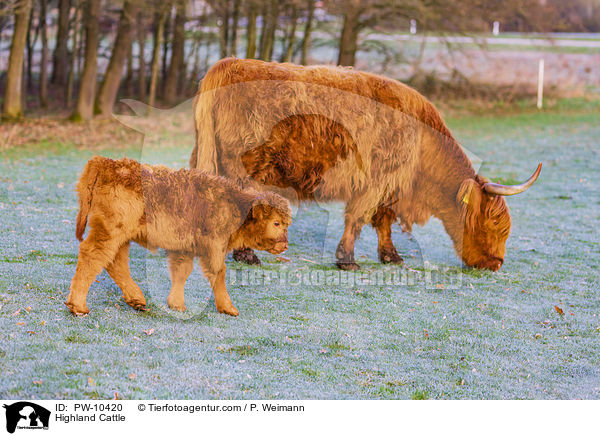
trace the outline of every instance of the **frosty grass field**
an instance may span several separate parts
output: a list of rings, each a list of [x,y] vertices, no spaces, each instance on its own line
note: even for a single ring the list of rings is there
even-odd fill
[[[441,284],[428,289],[421,283],[403,286],[365,285],[229,284],[229,292],[241,316],[234,318],[217,313],[210,298],[210,288],[197,267],[187,283],[187,314],[174,313],[165,304],[170,284],[164,253],[153,254],[133,245],[131,271],[149,301],[149,312],[135,312],[123,302],[120,291],[105,271],[92,286],[88,299],[89,317],[71,317],[63,303],[76,265],[78,245],[73,233],[77,207],[74,185],[85,162],[95,153],[112,157],[129,156],[153,163],[185,167],[193,144],[186,140],[142,149],[139,143],[93,151],[75,148],[72,144],[52,142],[0,150],[0,398],[87,399],[144,398],[213,399],[346,399],[526,399],[600,399],[600,289],[598,220],[600,213],[598,175],[600,120],[597,109],[584,111],[525,113],[493,117],[469,116],[448,120],[455,137],[484,161],[480,173],[506,183],[527,178],[540,160],[545,164],[540,179],[527,193],[507,199],[514,220],[504,265],[498,273],[463,269],[440,222],[433,220],[410,237],[394,227],[394,240],[409,269],[418,272],[432,266],[448,269],[438,279],[461,282],[457,290]],[[290,272],[333,271],[333,252],[342,230],[342,205],[335,205],[329,219],[333,230],[322,245],[328,214],[314,205],[300,211],[290,229],[289,263],[278,261],[275,256],[259,252],[265,270]],[[355,251],[363,272],[398,270],[377,263],[375,231],[365,227]],[[228,258],[228,274],[257,269],[239,264]]]

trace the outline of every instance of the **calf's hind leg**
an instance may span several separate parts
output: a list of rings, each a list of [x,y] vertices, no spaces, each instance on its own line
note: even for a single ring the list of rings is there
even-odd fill
[[[169,267],[172,284],[171,290],[167,299],[167,303],[171,309],[182,311],[186,310],[185,302],[184,287],[187,279],[193,270],[193,257],[183,253],[169,252],[168,257]]]
[[[384,206],[380,206],[372,217],[371,222],[377,233],[378,239],[378,256],[381,263],[390,263],[399,264],[403,263],[403,259],[398,253],[393,244],[391,236],[392,233],[391,228],[396,219],[396,214],[391,209]]]
[[[128,242],[120,247],[112,263],[106,267],[107,272],[115,282],[122,290],[125,302],[132,307],[138,310],[146,310],[146,300],[141,290],[131,276],[129,265],[129,242]]]
[[[104,228],[99,229],[92,227],[88,236],[80,245],[76,271],[71,283],[70,292],[65,303],[72,313],[79,315],[84,315],[90,312],[86,304],[87,294],[92,283],[105,267],[112,263],[118,250],[122,244],[117,239],[112,239],[107,233]]]

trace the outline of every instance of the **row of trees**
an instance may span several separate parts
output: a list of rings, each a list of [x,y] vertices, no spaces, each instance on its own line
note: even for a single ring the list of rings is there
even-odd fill
[[[17,119],[23,116],[24,98],[36,85],[40,106],[48,107],[48,84],[54,91],[54,98],[63,101],[66,107],[74,106],[70,119],[82,120],[111,113],[118,93],[135,96],[153,106],[159,96],[166,105],[173,104],[179,97],[195,87],[203,71],[208,67],[212,47],[218,43],[220,56],[236,55],[267,60],[273,59],[277,30],[283,31],[283,54],[276,60],[307,62],[316,0],[236,0],[214,1],[172,0],[125,0],[115,4],[101,0],[56,0],[55,4],[50,0],[19,0],[10,5],[4,3],[0,13],[0,31],[6,26],[8,17],[13,16],[10,52],[4,87],[3,119]],[[114,35],[106,68],[99,80],[99,60],[103,58],[102,43],[111,40]],[[50,58],[48,21],[54,21],[54,49]],[[238,46],[242,20],[245,26],[245,51],[241,54]],[[36,52],[39,58],[36,81],[34,69]],[[110,21],[116,8],[119,14],[115,24]],[[54,6],[55,16],[49,17],[49,6]],[[297,40],[300,23],[303,37]],[[149,60],[147,47],[152,47]]]
[[[190,96],[203,73],[216,58],[233,55],[247,58],[308,63],[311,47],[311,35],[316,25],[337,44],[339,65],[354,65],[360,46],[360,33],[366,29],[391,30],[407,29],[410,19],[417,19],[420,29],[461,31],[488,30],[492,19],[518,26],[525,22],[530,26],[541,16],[550,17],[563,0],[427,0],[282,0],[0,0],[0,37],[7,28],[11,40],[9,60],[4,77],[3,117],[9,119],[22,118],[25,98],[35,96],[42,108],[60,101],[64,107],[72,108],[71,120],[84,120],[111,113],[118,94],[136,97],[153,106],[159,98],[167,105],[172,105],[181,96]],[[591,0],[573,0],[571,10],[595,14]]]

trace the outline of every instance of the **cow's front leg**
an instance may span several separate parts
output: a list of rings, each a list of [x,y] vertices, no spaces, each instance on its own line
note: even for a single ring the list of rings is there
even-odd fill
[[[359,269],[359,265],[355,262],[354,251],[355,243],[359,236],[362,228],[361,224],[352,220],[347,216],[343,235],[339,243],[335,253],[336,259],[336,264],[340,269],[347,270],[355,270]]]
[[[372,218],[371,223],[378,235],[378,255],[380,262],[385,263],[402,264],[403,260],[395,248],[391,237],[392,233],[391,226],[396,220],[396,214],[389,208],[382,206],[380,206],[375,214]]]
[[[174,252],[168,252],[168,260],[170,273],[172,284],[171,290],[167,298],[167,303],[170,308],[175,310],[182,311],[186,311],[184,289],[186,281],[193,270],[193,257],[185,254]]]

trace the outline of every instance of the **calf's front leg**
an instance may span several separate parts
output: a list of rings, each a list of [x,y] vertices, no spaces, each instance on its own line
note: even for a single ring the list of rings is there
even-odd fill
[[[225,282],[226,270],[224,259],[225,260],[226,250],[217,252],[213,252],[212,255],[206,258],[201,258],[200,261],[204,274],[207,278],[212,287],[215,298],[215,303],[217,310],[221,313],[225,313],[234,316],[238,316],[239,312],[234,306],[227,291]]]
[[[222,269],[216,274],[212,280],[210,279],[214,294],[215,298],[215,303],[217,310],[221,313],[225,313],[232,316],[238,316],[239,312],[234,306],[227,291],[225,282],[226,272],[226,268],[224,264]]]

